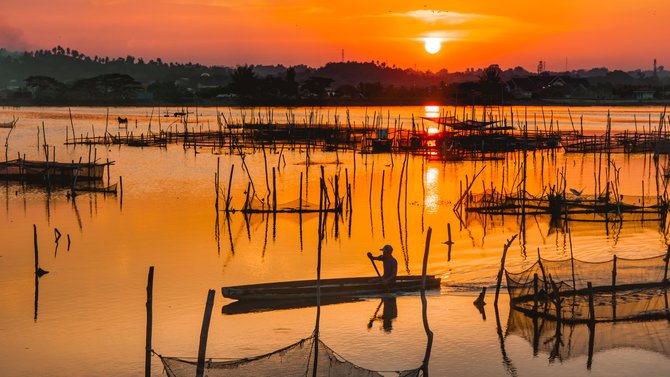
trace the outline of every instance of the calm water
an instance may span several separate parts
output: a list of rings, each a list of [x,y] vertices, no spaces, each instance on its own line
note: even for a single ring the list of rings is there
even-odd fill
[[[254,214],[247,223],[239,213],[217,218],[213,179],[219,157],[224,187],[233,164],[232,207],[241,208],[248,180],[239,156],[170,145],[165,149],[100,146],[89,152],[98,159],[116,161],[111,170],[112,184],[123,176],[124,198],[82,193],[73,203],[62,189],[47,195],[41,188],[3,182],[0,189],[0,303],[0,375],[86,376],[91,375],[142,375],[144,366],[146,278],[149,266],[155,266],[154,295],[154,350],[163,355],[196,356],[207,289],[217,289],[207,352],[210,357],[246,357],[276,350],[312,334],[316,309],[312,308],[234,315],[221,315],[221,307],[231,301],[221,298],[220,286],[315,278],[318,217],[279,214],[275,220]],[[339,173],[343,184],[346,169],[353,189],[352,218],[328,219],[327,235],[323,248],[322,277],[372,276],[374,272],[365,254],[388,243],[394,245],[402,274],[420,274],[426,229],[433,228],[428,272],[444,276],[442,294],[428,297],[428,318],[435,337],[430,364],[432,375],[666,375],[670,370],[670,356],[640,342],[637,347],[605,349],[595,355],[591,370],[587,370],[585,354],[550,361],[548,352],[533,355],[532,344],[518,333],[507,331],[509,308],[503,296],[500,314],[506,360],[502,355],[492,304],[486,306],[486,320],[471,303],[481,286],[494,286],[503,243],[520,230],[518,218],[469,216],[461,224],[452,209],[459,196],[459,183],[485,167],[473,191],[482,192],[481,184],[512,187],[521,158],[518,154],[497,162],[438,162],[409,156],[406,199],[400,184],[403,155],[361,155],[350,152],[310,152],[312,165],[305,167],[305,150],[283,151],[286,162],[279,163],[279,151],[267,151],[267,165],[277,167],[278,201],[284,204],[298,199],[300,173],[307,177],[305,201],[318,204],[318,179],[322,165],[327,178]],[[389,371],[419,367],[425,350],[420,298],[398,297],[398,316],[391,331],[384,331],[381,321],[366,327],[380,302],[376,300],[322,307],[321,339],[341,355],[364,368]],[[657,222],[632,221],[621,224],[580,222],[571,224],[573,252],[578,259],[598,261],[614,256],[637,258],[665,253],[667,241]],[[9,136],[6,152],[10,159],[20,153],[30,159],[45,159],[38,145],[38,129],[44,121],[47,143],[55,147],[57,161],[88,159],[89,147],[63,145],[70,120],[67,108],[0,109],[0,122],[19,116],[19,123]],[[543,186],[556,184],[558,169],[564,169],[568,187],[594,192],[594,156],[538,153],[528,155],[528,191],[540,195]],[[570,256],[568,235],[550,227],[548,217],[528,218],[525,243],[516,241],[510,249],[507,266],[516,269],[534,263],[538,247],[544,258],[560,259]],[[604,130],[608,108],[542,108],[487,109],[489,116],[525,119],[541,128],[557,121],[560,129],[580,128],[596,132]],[[649,156],[613,156],[620,173],[620,193],[631,196],[648,195],[656,196],[655,172]],[[409,127],[411,117],[453,112],[454,108],[396,107],[380,109],[349,108],[350,120],[358,124],[381,114],[392,123],[399,117],[404,127]],[[657,127],[662,108],[634,107],[611,109],[614,130]],[[174,118],[157,118],[150,108],[111,108],[110,119],[128,115],[132,133],[146,133],[150,118],[152,130],[175,127]],[[76,134],[104,134],[106,108],[73,108]],[[246,156],[249,172],[261,197],[267,194],[263,153]],[[346,109],[294,109],[297,121],[311,115],[319,119],[346,119]],[[32,224],[38,228],[41,267],[51,272],[40,279],[36,300],[32,238]],[[215,108],[197,109],[201,128],[216,128]],[[654,330],[648,344],[669,343],[666,321],[664,331]],[[449,259],[446,244],[448,222],[455,242]],[[240,109],[218,109],[230,118],[241,119]],[[246,110],[245,118],[267,116],[267,110]],[[160,360],[153,358],[153,375],[162,375]],[[57,248],[54,242],[54,227],[64,235]],[[276,109],[273,118],[283,121],[285,109]],[[115,121],[107,126],[110,133],[120,132]],[[6,140],[9,130],[0,129],[0,139]],[[385,195],[381,201],[382,175]],[[66,234],[72,239],[67,251]]]

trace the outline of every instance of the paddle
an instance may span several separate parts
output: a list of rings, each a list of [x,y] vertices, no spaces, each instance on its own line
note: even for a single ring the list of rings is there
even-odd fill
[[[371,262],[379,278],[381,278],[381,274],[380,274],[373,258],[371,252],[368,252],[367,255]]]

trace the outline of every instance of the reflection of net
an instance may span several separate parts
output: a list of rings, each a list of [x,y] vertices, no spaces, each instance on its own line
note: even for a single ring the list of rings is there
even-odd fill
[[[563,322],[558,325],[557,321],[548,320],[540,317],[535,320],[516,310],[511,310],[508,324],[508,335],[514,335],[522,337],[532,344],[535,352],[541,352],[549,354],[550,360],[565,360],[570,358],[588,355],[607,350],[628,347],[656,352],[663,355],[670,356],[670,323],[666,319],[643,321],[611,322],[601,323],[593,327],[587,324],[567,323]]]
[[[301,209],[306,212],[319,210],[319,205],[314,203],[309,202],[304,199],[301,203],[299,199],[291,201],[277,205],[277,211],[282,212],[289,212],[294,211],[296,212]],[[273,209],[271,203],[266,201],[266,199],[261,200],[257,198],[252,199],[254,200],[250,200],[246,208],[247,210],[256,211],[270,211]]]
[[[666,255],[642,259],[633,259],[617,258],[615,264],[614,260],[603,262],[588,262],[572,259],[557,261],[541,259],[525,270],[517,273],[506,271],[507,285],[512,306],[522,311],[533,312],[550,317],[556,317],[555,298],[556,294],[562,298],[560,319],[568,321],[585,321],[590,319],[587,282],[593,285],[594,321],[603,321],[652,317],[660,315],[669,315],[667,297],[659,292],[667,290],[668,263]],[[555,284],[557,292],[553,289],[552,280]],[[616,265],[616,274],[612,274]]]
[[[312,376],[314,363],[314,345],[315,337],[313,336],[281,349],[264,355],[247,358],[221,361],[205,360],[205,375],[211,377],[240,376]],[[359,367],[343,358],[319,340],[318,349],[317,376],[382,377],[380,373]],[[190,359],[160,356],[168,377],[195,376],[197,364],[196,359]],[[417,377],[422,375],[420,369],[414,369],[395,373],[400,377]]]

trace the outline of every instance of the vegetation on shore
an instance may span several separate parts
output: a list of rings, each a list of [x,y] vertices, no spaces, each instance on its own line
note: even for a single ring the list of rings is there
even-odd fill
[[[605,68],[564,72],[531,73],[521,67],[503,70],[496,65],[454,73],[443,70],[436,72],[403,69],[378,62],[346,62],[328,63],[322,67],[313,68],[302,65],[292,67],[248,65],[234,67],[206,66],[195,63],[167,63],[158,58],[147,61],[130,56],[124,58],[90,57],[76,50],[59,46],[52,49],[15,53],[0,48],[0,103],[7,105],[161,105],[179,104],[308,106],[315,105],[412,105],[431,102],[457,105],[486,104],[490,105],[534,103],[599,104],[661,103],[670,99],[670,76],[662,66],[652,71],[610,71]]]

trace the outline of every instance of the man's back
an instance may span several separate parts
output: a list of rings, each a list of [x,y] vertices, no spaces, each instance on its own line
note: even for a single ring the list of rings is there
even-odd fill
[[[391,255],[387,255],[389,256],[384,256],[383,261],[384,273],[382,277],[382,280],[388,283],[394,282],[397,275],[397,271],[398,267],[397,260]]]

